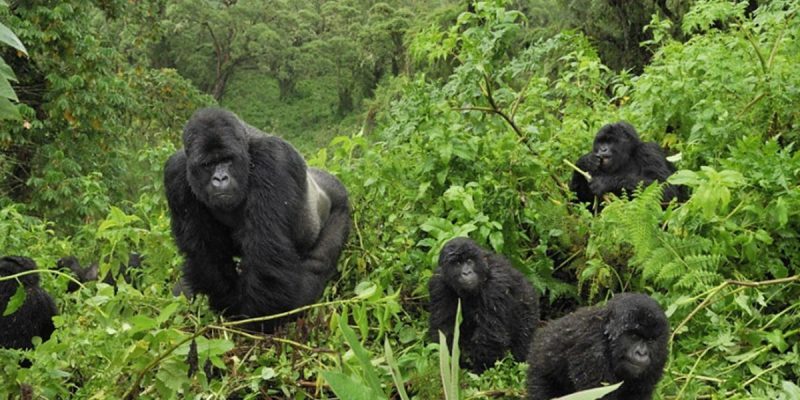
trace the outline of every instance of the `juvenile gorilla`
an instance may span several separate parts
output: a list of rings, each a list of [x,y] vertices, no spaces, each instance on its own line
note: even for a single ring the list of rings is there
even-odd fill
[[[232,113],[222,109],[208,108],[199,110],[188,121],[183,134],[184,149],[178,151],[167,161],[165,171],[165,188],[171,216],[172,231],[179,249],[185,256],[182,284],[184,291],[207,294],[212,308],[231,318],[248,318],[279,313],[312,303],[320,297],[328,280],[335,274],[338,258],[348,236],[351,222],[347,191],[338,179],[324,171],[308,168],[300,154],[287,142],[275,136],[269,136],[243,122]],[[269,332],[282,322],[273,320],[251,328]]]
[[[25,289],[26,295],[24,303],[13,313],[7,316],[3,316],[10,299],[18,289],[20,283],[15,279],[0,281],[0,347],[20,349],[32,349],[32,338],[37,335],[44,341],[48,340],[55,328],[51,318],[58,313],[54,302],[50,295],[43,289],[39,287],[39,274],[29,274],[18,278]],[[32,259],[25,257],[8,256],[0,258],[0,277],[5,277],[27,271],[35,270],[37,266]]]
[[[491,367],[510,350],[516,360],[521,361],[525,359],[530,341],[539,319],[538,295],[528,280],[503,257],[486,251],[468,238],[454,238],[446,244],[440,254],[437,269],[429,282],[430,303],[429,338],[438,343],[440,330],[447,336],[448,345],[452,344],[458,302],[461,298],[462,316],[459,345],[462,352],[462,364],[478,374]]]
[[[613,384],[624,381],[619,389],[602,398],[608,400],[640,400],[651,399],[654,388],[661,377],[667,357],[668,322],[662,309],[652,298],[643,294],[628,293],[615,295],[604,307],[586,307],[564,317],[550,322],[536,332],[530,351],[527,390],[528,400],[544,400],[599,386],[603,383]]]
[[[642,142],[634,128],[625,121],[606,125],[599,130],[594,140],[592,152],[585,154],[577,161],[576,166],[592,175],[591,182],[587,181],[586,177],[576,171],[573,175],[569,188],[575,192],[579,201],[592,204],[596,201],[602,201],[603,195],[609,192],[621,197],[623,190],[631,195],[640,183],[645,187],[656,181],[663,182],[676,170],[667,160],[661,148],[654,142]],[[662,199],[666,205],[673,197],[681,201],[686,198],[685,189],[681,186],[666,185]]]

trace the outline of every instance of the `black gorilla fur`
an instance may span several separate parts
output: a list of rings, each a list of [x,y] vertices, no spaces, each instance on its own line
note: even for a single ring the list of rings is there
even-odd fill
[[[623,190],[631,195],[640,183],[645,187],[656,181],[663,182],[675,171],[675,167],[667,161],[663,151],[655,142],[642,142],[634,128],[625,121],[603,126],[595,136],[592,152],[583,155],[576,163],[579,168],[589,173],[592,177],[589,183],[581,173],[574,172],[569,188],[575,192],[579,201],[594,204],[596,200],[600,202],[606,193],[612,193],[618,196],[622,195]],[[662,199],[665,204],[675,197],[681,201],[686,199],[685,187],[666,184]]]
[[[550,323],[536,331],[530,351],[527,390],[529,400],[544,400],[599,386],[603,383],[613,384],[625,381],[619,389],[602,398],[608,400],[639,400],[650,399],[655,386],[661,377],[668,353],[667,346],[669,327],[665,314],[656,301],[644,294],[629,293],[615,295],[604,307],[585,307]]]
[[[516,360],[521,361],[525,359],[530,341],[539,319],[538,294],[529,281],[502,256],[488,252],[468,238],[456,238],[449,241],[441,251],[437,269],[429,282],[430,304],[429,335],[431,340],[438,342],[440,330],[447,336],[448,345],[452,344],[457,305],[460,297],[462,308],[462,319],[459,344],[463,356],[461,364],[478,373],[492,366],[510,350]]]
[[[5,311],[9,301],[19,287],[19,283],[15,279],[0,281],[0,347],[22,349],[32,349],[32,337],[39,336],[44,341],[48,340],[55,328],[51,318],[57,314],[57,309],[51,296],[39,286],[39,274],[28,274],[18,278],[27,291],[24,304],[13,313],[7,316],[1,316]],[[0,276],[5,277],[23,272],[37,269],[35,262],[28,257],[8,256],[0,258]]]
[[[232,318],[244,318],[275,314],[315,302],[321,295],[328,280],[335,274],[338,258],[349,234],[351,222],[347,191],[338,179],[324,171],[308,168],[303,158],[289,143],[275,136],[269,136],[245,123],[229,111],[214,108],[200,109],[188,121],[183,134],[184,149],[178,151],[167,161],[165,171],[165,189],[170,210],[173,235],[186,260],[182,282],[185,291],[207,294],[212,308]],[[269,321],[250,328],[269,332],[286,319]]]

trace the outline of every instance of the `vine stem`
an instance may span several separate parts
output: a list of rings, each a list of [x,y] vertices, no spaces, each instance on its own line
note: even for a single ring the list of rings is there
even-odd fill
[[[670,337],[670,342],[673,342],[678,331],[682,328],[700,311],[709,305],[717,294],[725,288],[732,285],[746,287],[761,287],[770,285],[792,283],[800,280],[800,275],[795,275],[790,277],[761,281],[749,281],[727,280],[711,290],[706,298],[696,307],[687,316],[673,331]]]
[[[123,399],[128,400],[136,398],[140,384],[146,373],[157,365],[163,360],[170,355],[183,344],[195,339],[209,330],[209,326],[202,328],[193,334],[175,344],[162,353],[152,361],[149,363],[138,373],[134,382],[128,390],[123,396]]]
[[[729,280],[724,281],[729,284],[750,287],[757,287],[794,282],[800,280],[800,275],[795,275],[789,277],[769,280],[761,281],[747,281]]]
[[[591,174],[587,173],[589,172],[584,171],[571,162],[566,159],[563,159],[564,164],[565,163],[577,172],[583,176],[584,176],[587,181],[587,182],[591,182],[592,178]]]
[[[253,336],[230,328],[233,327],[250,323],[272,320],[303,312],[311,309],[335,305],[340,305],[360,302],[364,298],[357,297],[355,298],[318,303],[301,307],[282,313],[241,320],[225,322],[219,325],[209,325],[202,328],[193,334],[175,344],[160,354],[137,373],[136,378],[131,386],[123,396],[123,399],[128,400],[135,398],[138,392],[139,387],[146,373],[152,369],[171,354],[182,345],[204,334],[210,329],[216,329],[241,334],[248,337]],[[299,345],[303,349],[303,345],[295,342],[291,343],[289,339],[272,338],[272,340],[291,345]]]

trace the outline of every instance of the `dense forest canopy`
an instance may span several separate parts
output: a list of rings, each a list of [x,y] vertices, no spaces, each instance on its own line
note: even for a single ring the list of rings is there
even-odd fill
[[[650,0],[633,2],[609,0],[383,0],[4,0],[0,8],[0,255],[26,255],[37,262],[42,285],[55,299],[58,311],[53,336],[30,351],[0,349],[0,393],[13,398],[265,398],[272,399],[523,398],[527,365],[508,357],[481,375],[449,367],[450,354],[427,338],[427,286],[443,244],[455,236],[466,236],[509,259],[540,292],[541,320],[553,320],[585,305],[602,304],[617,292],[647,292],[665,309],[670,325],[669,356],[655,399],[800,399],[800,151],[800,22],[798,1]],[[290,141],[311,165],[333,172],[348,188],[354,225],[334,279],[318,304],[308,307],[300,320],[268,336],[247,334],[211,311],[204,296],[193,301],[171,295],[183,262],[172,238],[163,185],[163,164],[181,145],[181,130],[194,110],[211,104],[228,108],[252,126]],[[661,208],[661,184],[638,189],[635,198],[612,198],[597,216],[578,203],[569,188],[573,160],[590,150],[595,133],[606,124],[622,120],[632,123],[644,141],[658,142],[678,169],[668,182],[687,186],[690,198]],[[84,265],[97,263],[100,275],[117,274],[132,252],[142,255],[141,267],[130,272],[130,283],[89,282],[69,293],[70,274],[55,263],[72,254]]]

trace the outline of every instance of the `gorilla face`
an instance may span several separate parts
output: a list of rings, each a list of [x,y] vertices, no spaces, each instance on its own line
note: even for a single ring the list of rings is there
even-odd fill
[[[615,296],[609,304],[610,315],[606,331],[609,337],[612,356],[611,362],[615,374],[624,379],[633,379],[652,375],[662,370],[667,358],[667,338],[669,331],[668,323],[663,312],[654,300],[648,297],[623,294]]]
[[[479,292],[481,287],[488,277],[488,266],[484,255],[482,249],[474,245],[469,239],[463,238],[457,238],[450,241],[443,249],[440,255],[439,261],[439,265],[444,267],[446,281],[460,296],[472,294]]]
[[[634,149],[641,142],[633,127],[624,122],[604,126],[596,135],[593,146],[593,153],[599,161],[600,170],[609,173],[613,173],[622,166],[627,165]]]
[[[242,203],[248,191],[249,157],[246,131],[244,127],[233,114],[223,110],[205,109],[197,112],[203,114],[193,116],[184,131],[184,146],[187,157],[187,171],[189,183],[195,195],[212,210],[231,211]]]
[[[634,333],[624,333],[617,341],[616,345],[619,349],[618,359],[617,363],[620,376],[624,376],[630,378],[637,378],[648,369],[651,363],[650,350],[652,339],[646,339],[639,335]]]

